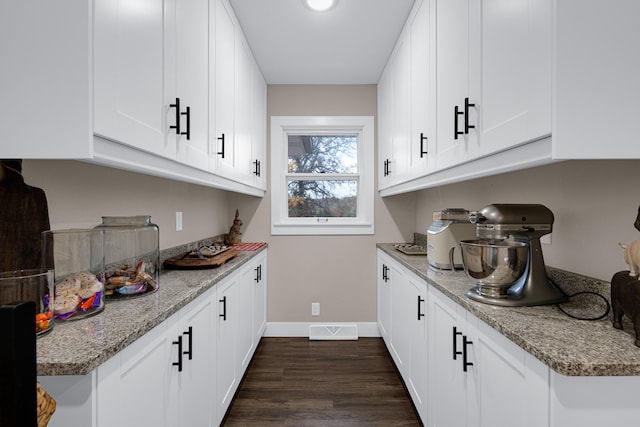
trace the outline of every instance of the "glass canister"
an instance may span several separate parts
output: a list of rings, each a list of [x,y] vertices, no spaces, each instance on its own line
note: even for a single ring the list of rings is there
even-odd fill
[[[40,336],[51,331],[53,327],[52,296],[52,289],[54,278],[54,274],[52,270],[48,269],[30,269],[28,270],[20,270],[0,273],[0,305],[10,304],[21,301],[34,301],[36,305],[35,328],[36,335]]]
[[[159,227],[152,223],[150,216],[146,215],[125,217],[107,216],[102,216],[102,223],[95,228],[104,230],[105,252],[105,293],[108,299],[119,299],[145,295],[157,291],[159,284]]]
[[[101,312],[104,308],[104,231],[92,229],[74,229],[70,230],[62,230],[46,231],[42,233],[43,255],[43,266],[54,271],[54,286],[53,313],[55,319],[64,320],[78,320]]]

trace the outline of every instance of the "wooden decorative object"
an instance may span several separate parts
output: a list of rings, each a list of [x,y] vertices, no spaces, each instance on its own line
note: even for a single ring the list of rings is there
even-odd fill
[[[10,271],[37,268],[41,267],[42,259],[42,242],[41,233],[50,229],[47,201],[44,190],[26,185],[21,174],[21,160],[0,160],[0,204],[2,208],[0,215],[0,271]]]
[[[229,260],[236,257],[240,252],[236,250],[230,249],[212,257],[207,257],[201,258],[188,253],[178,256],[170,258],[164,261],[164,265],[166,268],[177,269],[202,269],[219,267]]]
[[[634,344],[640,348],[640,280],[634,276],[630,276],[630,271],[618,271],[613,277],[611,281],[611,300],[613,315],[613,327],[617,329],[622,329],[622,316],[626,314],[634,325],[636,339]]]
[[[243,224],[239,217],[239,212],[236,208],[235,218],[228,234],[225,239],[225,243],[230,246],[237,245],[242,243],[241,236],[242,234],[240,230]]]

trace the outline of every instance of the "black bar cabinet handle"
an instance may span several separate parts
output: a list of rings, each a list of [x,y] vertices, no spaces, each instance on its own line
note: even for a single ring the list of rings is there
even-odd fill
[[[425,151],[424,144],[424,142],[428,140],[428,137],[423,134],[425,133],[421,133],[420,136],[420,157],[423,158],[424,156],[424,155],[428,154],[428,150]]]
[[[459,110],[459,106],[456,105],[454,108],[454,139],[456,140],[458,139],[458,135],[462,135],[465,133],[463,132],[458,130],[458,116],[464,114],[464,112],[460,111]]]
[[[190,141],[190,106],[186,106],[186,112],[182,112],[181,115],[185,115],[186,117],[186,132],[182,132],[180,133],[178,129],[177,133],[178,133],[182,135],[186,135],[186,139]]]
[[[425,300],[420,297],[420,295],[418,295],[418,310],[417,312],[418,316],[418,320],[422,320],[420,319],[426,315],[421,311],[421,306],[422,304]]]
[[[466,335],[464,335],[463,338],[463,371],[467,373],[467,367],[469,366],[473,366],[473,362],[468,362],[468,354],[467,347],[468,345],[472,345],[473,343],[472,341],[468,340]]]
[[[188,359],[192,361],[193,353],[192,355],[193,339],[193,331],[192,326],[189,326],[188,330],[184,332],[183,331],[183,335],[187,335],[188,337],[188,350],[184,351],[183,354],[188,355]]]
[[[465,122],[465,129],[464,133],[467,134],[469,133],[469,129],[471,129],[475,128],[475,125],[470,125],[469,122],[469,111],[470,107],[475,107],[475,104],[469,102],[469,98],[465,98],[465,106],[464,110]]]
[[[386,283],[389,279],[388,274],[388,267],[384,264],[383,265],[382,277],[383,279]]]
[[[225,156],[225,134],[223,133],[222,132],[221,137],[216,138],[221,141],[221,151],[220,151],[216,154],[221,155],[221,156],[224,160]]]
[[[180,108],[180,98],[176,97],[175,102],[174,104],[170,104],[170,108],[175,108],[175,120],[176,124],[170,126],[170,129],[175,129],[176,133],[176,134],[180,135],[181,133],[180,118],[181,113]]]
[[[227,316],[226,309],[226,296],[225,296],[220,300],[219,300],[223,305],[223,311],[219,316],[223,318],[223,321],[226,321],[226,314]]]
[[[173,343],[171,344],[178,345],[178,361],[172,363],[172,366],[178,366],[178,371],[181,372],[182,370],[182,357],[183,353],[182,346],[182,336],[178,336],[178,341],[173,341]]]
[[[256,159],[253,163],[255,166],[254,171],[254,175],[260,177],[260,161]]]
[[[255,282],[259,283],[261,274],[261,265],[254,269],[256,273],[255,279]]]
[[[462,335],[462,333],[457,331],[457,327],[453,326],[453,360],[457,360],[457,355],[461,355],[463,354],[461,351],[457,351],[457,337],[458,335]]]

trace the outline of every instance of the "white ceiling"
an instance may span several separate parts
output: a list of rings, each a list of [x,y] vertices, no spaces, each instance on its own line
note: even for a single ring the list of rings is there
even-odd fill
[[[313,12],[305,6],[303,0],[230,0],[251,48],[268,84],[376,84],[415,0],[338,0],[338,4],[328,12]]]

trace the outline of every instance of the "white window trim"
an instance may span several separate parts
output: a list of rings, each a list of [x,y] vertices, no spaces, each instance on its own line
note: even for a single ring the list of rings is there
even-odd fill
[[[357,235],[374,234],[374,116],[272,116],[271,121],[271,235]],[[286,179],[288,151],[288,132],[319,132],[359,133],[358,164],[360,177],[358,195],[358,218],[288,218],[288,196]]]

